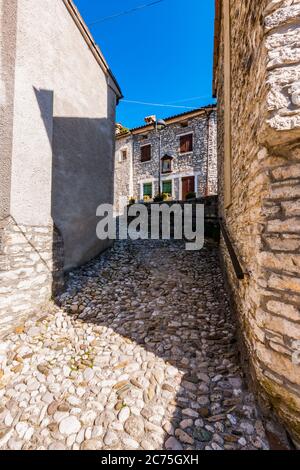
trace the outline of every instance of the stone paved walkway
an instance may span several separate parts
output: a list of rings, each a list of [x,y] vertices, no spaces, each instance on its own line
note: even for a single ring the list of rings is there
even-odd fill
[[[208,246],[199,253],[185,251],[180,242],[126,242],[117,244],[101,258],[70,274],[66,293],[60,299],[61,307],[19,325],[0,347],[0,449],[7,449],[176,449],[268,449],[265,433],[252,394],[248,392],[242,379],[236,352],[234,323],[229,310],[218,264],[217,248]]]

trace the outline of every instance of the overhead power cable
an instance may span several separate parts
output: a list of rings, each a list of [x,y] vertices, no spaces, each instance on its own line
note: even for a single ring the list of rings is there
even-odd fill
[[[186,99],[179,100],[170,102],[170,104],[172,104],[183,103],[192,101],[196,100],[201,99],[211,98],[211,95],[201,95],[203,96],[199,96]]]
[[[138,101],[131,100],[127,100],[123,99],[122,102],[134,104],[136,104],[150,106],[164,107],[171,108],[190,109],[195,109],[195,107],[178,106],[165,104],[157,103],[153,103]]]
[[[121,16],[130,14],[142,9],[150,7],[163,2],[167,0],[156,0],[149,3],[141,5],[138,6],[129,10],[125,10],[121,12],[108,16],[99,19],[87,25],[90,27],[101,23],[105,21],[117,18]]]

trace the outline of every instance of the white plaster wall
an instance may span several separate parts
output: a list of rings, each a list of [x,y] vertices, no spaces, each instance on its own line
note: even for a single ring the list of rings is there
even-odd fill
[[[11,195],[11,213],[19,223],[31,225],[45,225],[51,221],[51,175],[52,159],[51,136],[49,141],[48,134],[42,119],[39,106],[33,88],[53,90],[53,62],[54,50],[50,45],[56,43],[54,26],[56,0],[18,0],[17,46],[16,51],[14,116],[13,133],[12,166]],[[52,136],[52,103],[45,103],[45,112],[49,135]]]
[[[13,118],[14,88],[15,59],[16,49],[16,35],[17,13],[17,0],[0,0],[0,140],[1,144],[0,159],[0,220],[9,215],[10,201],[11,167],[11,157],[13,134],[12,130]]]
[[[96,237],[96,209],[100,203],[113,203],[114,135],[116,95],[108,83],[108,79],[94,57],[62,0],[18,0],[17,52],[16,65],[11,197],[11,213],[19,223],[30,225],[45,225],[53,219],[63,235],[65,247],[65,269],[79,265],[96,255],[107,246],[107,242],[101,242]]]

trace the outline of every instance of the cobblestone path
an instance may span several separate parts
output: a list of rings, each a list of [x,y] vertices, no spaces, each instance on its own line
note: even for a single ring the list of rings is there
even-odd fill
[[[60,297],[60,306],[47,313],[43,312],[15,329],[0,345],[0,449],[144,449],[148,450],[177,449],[268,449],[264,428],[252,395],[245,387],[237,359],[234,323],[229,310],[218,262],[217,248],[208,246],[200,252],[186,252],[180,242],[139,242],[119,242],[103,256],[70,274],[66,292]]]

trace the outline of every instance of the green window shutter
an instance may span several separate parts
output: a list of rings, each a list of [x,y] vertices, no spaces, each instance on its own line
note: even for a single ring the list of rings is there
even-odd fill
[[[149,196],[151,199],[152,195],[152,183],[147,183],[143,185],[143,195],[145,196]]]
[[[163,181],[162,188],[162,192],[168,194],[172,195],[172,181]]]

